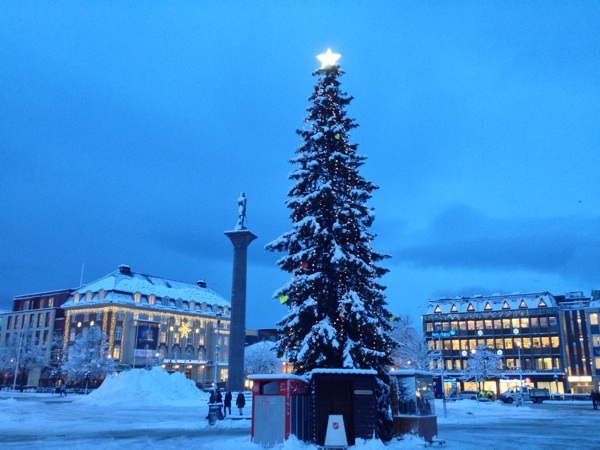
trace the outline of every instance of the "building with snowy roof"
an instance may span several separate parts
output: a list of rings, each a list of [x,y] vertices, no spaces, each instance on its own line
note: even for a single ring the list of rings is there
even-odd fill
[[[35,344],[46,344],[46,352],[55,361],[58,356],[51,355],[52,350],[51,343],[55,335],[62,336],[64,331],[64,312],[61,307],[69,298],[74,289],[63,289],[16,296],[13,299],[13,311],[0,312],[0,343],[7,345],[11,342],[17,344],[30,338]],[[19,368],[16,380],[5,370],[1,383],[5,385],[15,382],[19,385],[39,386],[41,380],[43,385],[49,382],[51,368],[38,367],[30,368],[23,366]]]
[[[66,344],[74,340],[77,334],[92,326],[99,326],[108,337],[108,352],[121,367],[140,367],[159,364],[169,371],[179,371],[203,386],[211,386],[216,374],[216,382],[224,382],[228,376],[229,337],[231,305],[229,301],[211,289],[203,281],[192,284],[134,272],[127,265],[122,265],[115,271],[74,291],[63,306],[65,314],[64,340]]]
[[[445,374],[444,392],[452,390],[455,383],[461,383],[460,378],[468,363],[470,355],[481,344],[501,355],[505,377],[484,382],[485,391],[501,392],[518,383],[521,377],[536,387],[547,388],[552,392],[571,393],[589,392],[594,386],[598,386],[596,371],[600,371],[600,336],[597,324],[597,315],[592,317],[586,309],[590,304],[590,298],[579,292],[573,292],[562,295],[554,295],[547,292],[520,294],[441,298],[429,301],[426,314],[422,316],[423,325],[430,350],[442,357]],[[592,351],[598,351],[598,361],[592,361]],[[471,383],[462,383],[464,389],[472,389]],[[594,350],[591,345],[596,338],[599,347]]]

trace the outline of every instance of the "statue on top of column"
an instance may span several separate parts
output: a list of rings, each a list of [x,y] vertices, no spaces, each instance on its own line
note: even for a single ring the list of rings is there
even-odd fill
[[[245,196],[244,192],[241,192],[240,196],[237,200],[238,204],[238,220],[236,226],[235,225],[235,230],[242,230],[246,228],[244,224],[245,219],[246,215],[246,202],[247,200]]]

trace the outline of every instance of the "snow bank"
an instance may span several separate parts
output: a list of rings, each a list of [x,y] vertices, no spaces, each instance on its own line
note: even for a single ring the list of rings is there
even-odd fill
[[[206,405],[209,395],[198,389],[193,381],[186,379],[183,373],[177,372],[170,375],[163,369],[157,366],[150,370],[142,369],[135,369],[118,374],[108,376],[101,386],[88,395],[76,400],[77,403],[84,403],[98,405],[128,404],[138,406],[146,405],[151,406],[193,406]]]

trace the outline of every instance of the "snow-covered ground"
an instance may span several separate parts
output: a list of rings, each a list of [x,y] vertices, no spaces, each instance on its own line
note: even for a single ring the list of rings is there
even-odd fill
[[[99,449],[172,449],[191,448],[211,450],[260,450],[259,446],[250,442],[250,405],[246,406],[241,418],[234,405],[231,416],[211,427],[206,420],[208,395],[198,390],[193,383],[177,373],[170,375],[158,368],[151,371],[139,369],[107,379],[101,388],[87,396],[71,395],[60,397],[55,394],[27,394],[0,392],[0,449],[55,449],[76,448]],[[468,400],[447,403],[447,418],[443,418],[443,404],[436,400],[439,436],[445,443],[438,448],[452,450],[507,449],[600,449],[600,440],[597,431],[600,420],[600,411],[593,411],[590,402],[546,402],[541,405],[528,405],[520,407],[498,403],[480,403]],[[405,449],[423,448],[426,444],[416,437],[383,445],[380,441],[356,442],[356,450]],[[316,447],[291,439],[278,448],[284,450],[316,450]]]

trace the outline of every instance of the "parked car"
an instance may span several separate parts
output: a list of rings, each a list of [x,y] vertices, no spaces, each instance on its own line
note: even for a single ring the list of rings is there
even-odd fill
[[[477,392],[472,390],[463,390],[465,391],[457,392],[456,395],[455,399],[463,399],[476,400],[477,398]]]

